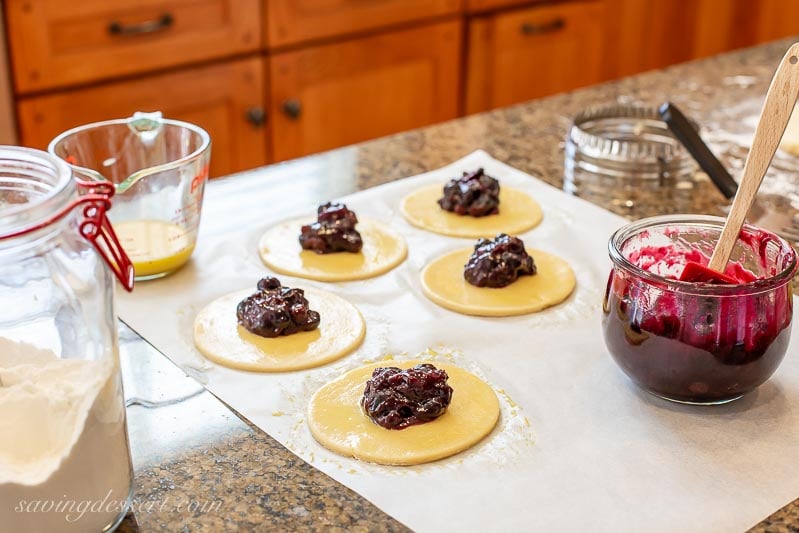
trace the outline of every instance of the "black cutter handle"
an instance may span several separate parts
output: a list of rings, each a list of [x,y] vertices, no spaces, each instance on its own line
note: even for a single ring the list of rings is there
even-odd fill
[[[685,147],[694,158],[702,169],[710,178],[724,196],[728,199],[734,198],[738,185],[723,165],[716,157],[702,139],[696,130],[684,115],[673,103],[665,102],[658,109],[659,114],[674,135]]]

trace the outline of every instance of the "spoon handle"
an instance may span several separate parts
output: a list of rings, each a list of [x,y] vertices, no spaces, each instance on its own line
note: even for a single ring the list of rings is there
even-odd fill
[[[742,226],[786,128],[799,92],[799,43],[794,43],[788,50],[779,65],[769,87],[744,168],[743,175],[719,240],[715,248],[708,267],[718,272],[724,272],[741,230]]]

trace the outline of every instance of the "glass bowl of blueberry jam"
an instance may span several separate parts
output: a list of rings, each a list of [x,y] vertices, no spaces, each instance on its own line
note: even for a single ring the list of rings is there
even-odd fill
[[[797,269],[796,251],[785,241],[772,233],[749,226],[744,227],[725,273],[737,279],[737,284],[716,284],[682,281],[678,279],[687,261],[706,265],[723,227],[724,218],[695,215],[669,215],[643,219],[619,229],[608,242],[612,267],[603,304],[603,335],[610,354],[628,377],[645,391],[672,401],[696,404],[721,404],[737,399],[764,383],[776,370],[787,351],[793,314],[791,281]]]

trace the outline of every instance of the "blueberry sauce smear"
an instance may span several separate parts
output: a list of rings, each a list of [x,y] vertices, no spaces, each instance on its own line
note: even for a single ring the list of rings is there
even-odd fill
[[[442,198],[438,200],[440,207],[445,210],[460,215],[466,215],[474,217],[481,217],[499,213],[499,181],[485,174],[484,169],[480,168],[471,173],[465,172],[461,178],[451,180],[445,185]]]
[[[303,249],[311,250],[319,254],[342,252],[358,253],[362,249],[363,243],[360,233],[354,228],[358,221],[356,215],[343,204],[329,202],[318,207],[317,214],[317,222],[302,226],[299,241]]]
[[[478,287],[502,288],[509,285],[517,280],[519,276],[536,274],[537,270],[532,257],[528,255],[521,239],[505,234],[499,234],[492,240],[480,239],[475,246],[474,251],[464,268],[464,277],[467,282]]]
[[[429,364],[420,364],[405,370],[394,367],[384,367],[376,368],[367,382],[361,402],[363,409],[373,422],[387,429],[403,429],[410,426],[429,422],[444,414],[451,401],[453,389],[447,384],[448,376],[446,371]]]
[[[305,298],[303,289],[283,287],[278,279],[273,277],[267,277],[260,280],[257,285],[258,292],[247,297],[237,305],[237,315],[238,323],[253,334],[270,338],[289,335],[303,331],[310,331],[316,329],[320,322],[320,316],[318,312],[309,309],[309,301]]]

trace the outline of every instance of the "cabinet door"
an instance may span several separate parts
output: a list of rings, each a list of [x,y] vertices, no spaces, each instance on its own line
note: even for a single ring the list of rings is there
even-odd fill
[[[17,143],[12,91],[8,67],[2,10],[0,8],[0,144],[12,145]]]
[[[257,50],[260,42],[260,0],[82,0],[76,1],[54,0],[15,0],[7,3],[8,31],[17,91],[23,93],[105,79]]]
[[[591,1],[539,6],[471,19],[469,30],[468,76],[466,94],[466,112],[472,113],[509,105],[595,83],[602,79],[602,54],[604,9],[601,2]]]
[[[755,33],[758,42],[768,41],[795,35],[799,34],[799,2],[782,0],[760,0],[755,6],[751,6],[753,10],[757,10]]]
[[[306,41],[368,30],[386,26],[459,12],[462,0],[266,0],[265,6],[266,28],[266,42],[268,47],[277,47]]]
[[[333,44],[277,54],[270,58],[272,136],[274,160],[283,160],[453,118],[459,114],[460,55],[462,27],[460,21],[452,21]]]
[[[635,74],[642,71],[665,67],[673,64],[754,44],[753,24],[756,20],[758,7],[764,2],[747,0],[646,0],[605,0],[608,12],[613,14],[607,18],[607,40],[605,65],[607,77],[614,78]]]
[[[207,130],[212,140],[211,175],[218,176],[266,164],[266,129],[262,122],[263,115],[264,71],[262,58],[251,58],[211,66],[55,94],[21,99],[18,104],[21,144],[45,150],[52,137],[67,129],[91,122],[130,116],[136,111],[162,111],[165,117],[195,123]]]

